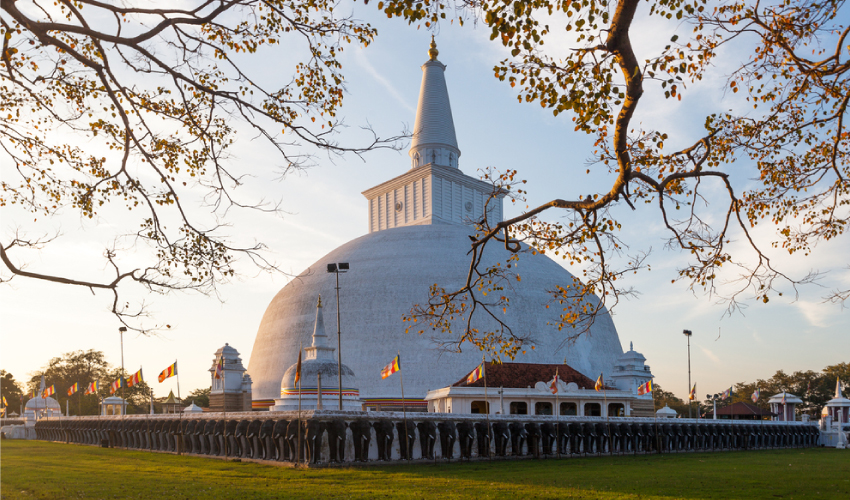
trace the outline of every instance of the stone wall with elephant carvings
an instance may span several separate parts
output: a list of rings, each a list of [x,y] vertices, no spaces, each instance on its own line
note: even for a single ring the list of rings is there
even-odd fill
[[[295,463],[299,461],[316,465],[380,460],[391,461],[406,459],[423,461],[512,457],[578,456],[631,453],[658,453],[818,446],[821,433],[815,423],[690,419],[559,417],[520,415],[467,415],[426,413],[305,411],[299,412],[249,412],[178,415],[128,415],[124,417],[68,417],[43,419],[35,424],[36,439],[162,452],[185,453],[215,457]],[[295,453],[300,443],[302,452],[299,459]],[[410,445],[398,437],[407,434]]]

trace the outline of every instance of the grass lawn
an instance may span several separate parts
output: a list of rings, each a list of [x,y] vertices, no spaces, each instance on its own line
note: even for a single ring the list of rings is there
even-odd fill
[[[41,442],[4,440],[0,449],[0,494],[3,500],[24,498],[57,499],[99,498],[178,499],[210,498],[221,499],[262,498],[508,498],[512,499],[551,498],[723,498],[831,498],[850,499],[850,450],[808,449],[591,458],[480,462],[433,465],[427,464],[320,469],[292,469],[252,463],[226,462],[222,460]]]

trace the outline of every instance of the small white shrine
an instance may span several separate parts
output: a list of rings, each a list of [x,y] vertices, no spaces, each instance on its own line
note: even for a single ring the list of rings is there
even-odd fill
[[[53,397],[42,397],[46,388],[45,378],[42,374],[38,395],[26,402],[24,412],[24,417],[27,421],[32,422],[41,418],[52,417],[58,417],[62,415],[61,406]]]
[[[836,382],[836,388],[834,398],[827,402],[826,406],[824,407],[821,422],[821,443],[825,446],[835,447],[840,449],[844,449],[848,448],[848,440],[850,436],[850,399],[843,396],[839,378]]]
[[[203,413],[203,409],[195,404],[193,401],[191,404],[183,409],[182,412],[187,413]]]
[[[796,406],[803,403],[802,399],[795,395],[784,391],[770,397],[768,401],[771,411],[775,415],[771,420],[778,421],[796,421]]]
[[[329,346],[323,323],[322,305],[321,296],[319,296],[317,306],[311,346],[304,348],[304,357],[301,364],[301,379],[298,385],[295,380],[297,368],[297,363],[287,369],[281,381],[280,398],[275,398],[275,405],[270,409],[274,411],[299,410],[299,401],[301,410],[339,410],[340,385],[339,380],[340,367],[335,355],[336,349]],[[342,363],[342,411],[358,411],[362,409],[355,373],[347,366]]]
[[[252,411],[252,380],[243,364],[238,351],[227,344],[216,351],[210,371],[211,377],[210,410],[215,411]],[[221,362],[221,369],[217,377],[217,367]]]
[[[656,411],[656,416],[659,418],[676,418],[678,413],[667,405],[666,404],[663,408]]]
[[[101,415],[105,416],[120,415],[126,414],[127,401],[117,396],[111,396],[103,399],[101,403]]]

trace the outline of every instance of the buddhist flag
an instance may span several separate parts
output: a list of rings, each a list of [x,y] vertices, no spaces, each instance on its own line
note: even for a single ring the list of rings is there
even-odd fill
[[[484,365],[483,363],[479,365],[468,375],[466,383],[471,384],[484,377]]]
[[[165,369],[160,373],[157,380],[161,383],[166,379],[171,377],[177,375],[177,362],[175,361],[174,363]]]
[[[2,400],[4,408],[6,406],[8,406],[8,404],[6,400],[5,396],[2,396]]]
[[[758,388],[752,393],[751,398],[754,404],[755,403],[756,403],[760,396],[760,389]]]
[[[556,369],[556,373],[553,380],[550,385],[549,388],[553,395],[558,393],[558,382],[559,378],[557,368]]]
[[[214,375],[215,379],[221,379],[223,376],[223,367],[224,363],[223,356],[219,357],[216,363],[215,368],[215,373]],[[300,353],[299,355],[299,361],[300,359]],[[297,383],[297,378],[296,381]]]
[[[302,350],[299,346],[299,354],[296,366],[296,371],[294,383],[297,385],[301,378],[302,366]]]
[[[781,402],[784,406],[786,403],[786,392],[783,391],[782,400]]]
[[[603,389],[604,385],[603,378],[603,374],[601,373],[596,382],[594,387],[597,392]]]
[[[52,385],[51,386],[45,389],[42,395],[42,398],[46,398],[55,394],[55,387],[56,386]]]
[[[732,388],[730,385],[730,388],[726,390],[722,393],[721,399],[726,399],[731,398],[732,394]]]
[[[382,379],[385,379],[396,372],[400,371],[400,355],[397,355],[390,363],[381,370],[381,375]]]
[[[696,387],[696,383],[695,382],[689,394],[689,400],[694,400],[695,398]]]
[[[646,383],[639,386],[638,389],[638,395],[642,395],[653,392],[652,381],[647,381]]]
[[[124,378],[119,376],[118,380],[114,381],[111,385],[110,388],[110,394],[114,394],[119,388],[124,387],[126,386],[126,382]]]
[[[127,387],[131,387],[140,384],[143,380],[142,369],[141,369],[129,377],[126,381]]]
[[[84,394],[86,395],[95,394],[98,392],[99,388],[99,381],[92,381],[87,387]]]
[[[78,383],[74,383],[67,391],[69,397],[77,392],[78,392],[79,388]]]
[[[31,394],[31,399],[33,399],[37,397],[37,389],[33,389],[33,390]]]

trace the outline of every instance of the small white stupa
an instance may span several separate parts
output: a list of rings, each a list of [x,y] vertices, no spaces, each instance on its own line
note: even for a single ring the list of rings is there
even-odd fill
[[[311,347],[304,348],[305,355],[301,365],[301,373],[300,386],[296,381],[297,363],[287,369],[281,381],[281,391],[280,398],[276,398],[272,411],[299,410],[299,393],[301,402],[300,406],[301,410],[339,410],[339,366],[335,353],[336,349],[328,345],[323,322],[321,295],[319,295]],[[346,365],[342,363],[342,409],[346,411],[358,411],[362,409],[354,372]]]
[[[41,418],[48,417],[58,417],[62,415],[61,406],[53,397],[42,397],[46,388],[45,378],[42,374],[39,390],[37,396],[27,401],[24,412],[24,416],[27,420],[34,421]]]
[[[656,414],[658,418],[676,418],[678,413],[667,405],[665,405],[664,408],[657,410]]]

